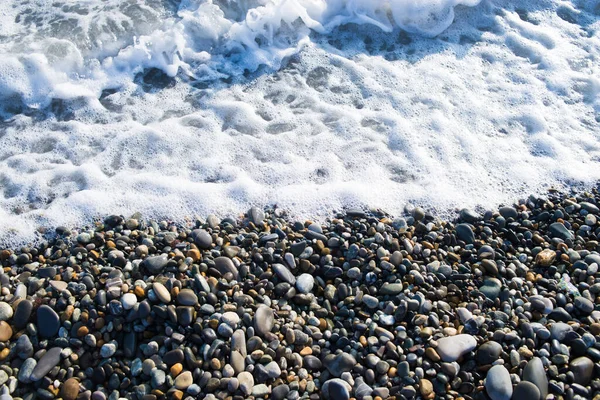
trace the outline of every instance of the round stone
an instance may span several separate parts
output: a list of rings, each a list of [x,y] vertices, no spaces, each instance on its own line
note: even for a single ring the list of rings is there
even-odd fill
[[[481,365],[491,364],[499,358],[502,351],[502,346],[497,342],[491,341],[485,343],[478,348],[476,358],[477,362]]]
[[[137,304],[137,298],[135,294],[131,293],[126,293],[122,296],[121,300],[123,307],[125,310],[129,310],[134,307],[135,304]]]
[[[9,319],[13,316],[13,309],[8,303],[4,302],[0,302],[0,321],[6,321]]]
[[[588,384],[592,377],[594,369],[594,363],[589,358],[585,357],[579,357],[570,362],[570,370],[574,373],[575,382],[584,386]]]
[[[311,292],[313,288],[314,284],[314,277],[310,274],[304,273],[297,277],[296,282],[296,287],[298,291],[298,292],[307,294]]]
[[[4,342],[9,340],[12,336],[13,332],[11,326],[5,321],[0,321],[0,342]]]
[[[181,373],[175,378],[174,384],[175,388],[181,390],[185,390],[193,383],[193,379],[192,374],[190,371],[186,371]]]
[[[69,378],[61,385],[60,392],[60,396],[65,400],[75,400],[79,393],[79,381],[74,378]]]
[[[37,310],[37,326],[40,336],[47,338],[54,337],[57,333],[59,329],[60,325],[60,320],[58,315],[52,308],[47,305],[41,305]]]
[[[240,318],[238,314],[234,312],[230,311],[223,313],[222,317],[221,315],[221,320],[232,328],[236,328],[239,322],[240,322]]]
[[[201,249],[209,249],[212,243],[212,238],[210,234],[205,230],[201,229],[197,229],[193,231],[192,236],[194,240],[194,243]]]
[[[15,328],[19,329],[23,329],[27,324],[32,313],[33,308],[33,304],[30,300],[24,299],[19,302],[16,308],[14,316],[13,321]]]
[[[238,270],[233,262],[230,258],[221,256],[214,259],[215,267],[222,275],[229,273],[233,274],[234,279],[238,280],[238,274],[239,276]]]
[[[168,263],[168,254],[160,254],[162,255],[148,257],[144,260],[143,264],[148,271],[153,275],[160,274],[164,269]]]

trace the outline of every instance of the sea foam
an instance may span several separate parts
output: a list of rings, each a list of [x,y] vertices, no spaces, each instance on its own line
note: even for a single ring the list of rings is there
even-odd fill
[[[0,4],[0,238],[3,244],[32,241],[39,226],[82,225],[103,214],[140,212],[146,217],[184,220],[198,215],[238,213],[253,205],[277,203],[299,217],[317,218],[346,207],[375,206],[399,215],[407,202],[424,205],[443,215],[458,207],[491,207],[549,187],[575,183],[591,184],[600,177],[600,133],[599,27],[597,6],[585,1],[352,1],[293,0],[281,1],[92,1],[68,5],[39,0],[27,5],[12,0]]]

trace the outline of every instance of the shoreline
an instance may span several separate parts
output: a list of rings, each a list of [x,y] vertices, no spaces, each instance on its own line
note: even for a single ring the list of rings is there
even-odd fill
[[[70,235],[71,229],[57,228],[56,238],[32,247],[0,250],[2,292],[0,298],[0,397],[28,399],[33,393],[44,399],[86,400],[214,398],[333,399],[408,398],[523,399],[537,397],[595,398],[600,395],[600,253],[598,220],[600,195],[595,188],[589,193],[552,192],[482,214],[464,209],[453,222],[443,221],[416,207],[408,216],[395,218],[352,210],[321,223],[291,221],[277,210],[252,208],[243,219],[210,217],[189,227],[110,215],[97,230]]]

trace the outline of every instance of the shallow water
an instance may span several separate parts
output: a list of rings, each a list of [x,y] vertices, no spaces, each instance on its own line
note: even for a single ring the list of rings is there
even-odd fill
[[[278,204],[299,217],[319,217],[344,207],[371,206],[399,215],[407,202],[423,205],[443,215],[458,207],[492,207],[553,186],[576,184],[590,185],[600,177],[600,6],[594,1],[507,1],[493,0],[365,1],[283,0],[271,1],[146,1],[89,0],[71,3],[9,0],[0,5],[0,242],[11,245],[33,239],[38,226],[81,225],[102,214],[141,212],[146,217],[183,219],[197,215],[238,213],[255,204]]]

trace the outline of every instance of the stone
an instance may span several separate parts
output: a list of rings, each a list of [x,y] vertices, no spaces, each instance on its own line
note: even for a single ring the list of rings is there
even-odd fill
[[[510,400],[512,396],[513,392],[512,382],[511,381],[509,371],[502,365],[494,365],[488,372],[485,381],[485,386],[488,396],[493,400]]]
[[[183,289],[178,293],[177,298],[178,305],[179,304],[185,306],[195,306],[198,302],[198,298],[194,291],[190,289]]]
[[[523,373],[522,380],[530,382],[534,384],[538,389],[542,399],[545,399],[548,394],[548,381],[546,373],[544,369],[543,363],[541,359],[537,357],[533,357],[527,364],[523,369]]]
[[[30,377],[30,381],[36,382],[40,380],[54,367],[59,364],[61,357],[61,353],[62,349],[59,347],[53,347],[46,352],[40,359],[34,369]]]
[[[574,375],[574,380],[575,382],[584,386],[588,384],[592,378],[594,369],[594,365],[593,361],[586,357],[579,357],[571,361],[570,366],[570,371],[572,371]]]
[[[294,285],[296,282],[296,278],[288,268],[282,264],[277,264],[277,263],[272,265],[272,267],[276,274],[281,280],[290,284],[290,285]]]
[[[323,384],[322,389],[322,395],[324,399],[335,400],[348,400],[350,397],[350,392],[352,388],[347,382],[343,380],[338,378],[334,378],[327,381]]]
[[[104,358],[109,358],[113,356],[116,352],[117,348],[116,340],[111,342],[103,344],[100,350],[100,356]]]
[[[538,387],[534,384],[528,381],[520,381],[515,387],[513,393],[512,400],[542,400],[541,395]]]
[[[594,305],[592,301],[582,296],[577,296],[574,301],[574,304],[577,309],[582,313],[587,315],[594,311]]]
[[[143,265],[150,273],[154,275],[159,274],[162,272],[168,263],[168,254],[160,254],[162,255],[153,256],[149,257],[144,260]]]
[[[235,266],[232,260],[226,257],[221,256],[214,259],[215,264],[215,268],[223,275],[229,272],[232,273],[234,279],[237,280],[239,279],[239,275],[238,270]]]
[[[20,368],[18,375],[18,381],[22,383],[26,383],[26,384],[31,382],[31,376],[35,368],[36,368],[37,362],[34,358],[27,358],[23,363]]]
[[[244,371],[240,373],[239,373],[237,377],[237,378],[239,382],[239,388],[244,394],[244,395],[248,396],[252,393],[254,385],[254,380],[253,376],[250,372]]]
[[[327,355],[323,361],[324,366],[327,368],[331,375],[336,377],[340,377],[342,373],[346,372],[350,372],[357,362],[355,358],[351,354],[345,353],[340,353],[336,355],[331,354]]]
[[[468,244],[470,244],[474,243],[475,239],[474,233],[470,225],[468,224],[457,224],[455,228],[456,232],[458,238]]]
[[[312,291],[314,284],[314,277],[310,274],[304,273],[297,277],[296,282],[296,289],[297,289],[299,293],[309,293]]]
[[[210,234],[205,230],[201,229],[195,229],[192,233],[192,237],[194,240],[194,242],[198,248],[203,249],[208,249],[211,247],[212,243],[212,238]]]
[[[384,283],[379,291],[379,294],[384,295],[392,295],[392,296],[400,294],[404,289],[402,284],[400,283]]]
[[[465,354],[473,350],[477,346],[477,342],[473,336],[468,334],[462,334],[454,336],[449,336],[437,340],[438,345],[436,349],[437,352],[444,362],[452,362],[456,361]]]
[[[257,207],[251,207],[251,208],[248,212],[248,217],[251,222],[255,225],[258,225],[262,223],[265,218],[265,216],[264,211]]]
[[[13,332],[11,326],[5,321],[0,321],[0,342],[4,342],[9,340],[12,336]]]
[[[181,390],[185,390],[193,383],[193,379],[192,374],[190,371],[186,371],[181,373],[175,378],[174,383],[175,388]]]
[[[50,338],[55,336],[58,332],[60,325],[60,320],[58,315],[52,308],[47,305],[41,305],[37,310],[37,326],[39,335],[45,338]]]
[[[20,330],[24,328],[27,324],[31,315],[33,309],[33,305],[30,300],[24,299],[19,302],[17,306],[14,314],[13,323],[16,329]]]
[[[121,301],[122,305],[125,310],[129,310],[133,308],[137,302],[137,298],[135,294],[133,293],[126,293],[122,296]]]
[[[556,258],[556,252],[550,249],[545,249],[543,250],[537,254],[535,260],[538,265],[545,267],[552,265]]]
[[[69,378],[61,385],[60,390],[60,396],[65,400],[75,400],[79,393],[79,381],[75,378]]]
[[[63,281],[54,280],[50,280],[52,281],[49,281],[50,286],[60,293],[67,289],[68,285],[68,283]]]
[[[489,341],[480,346],[477,351],[476,358],[478,364],[483,365],[491,364],[497,360],[500,356],[502,352],[502,346],[497,342],[493,341]]]
[[[555,222],[555,223],[550,224],[548,234],[549,232],[549,236],[559,238],[565,240],[569,240],[573,239],[573,234],[567,229],[563,223],[559,222]]]
[[[375,297],[370,295],[365,295],[367,294],[363,295],[362,301],[368,308],[373,309],[377,308],[379,304],[379,300]]]
[[[4,302],[0,302],[0,321],[6,321],[13,317],[13,309],[8,303]]]
[[[260,305],[257,309],[254,316],[254,327],[257,334],[264,337],[266,334],[270,332],[274,325],[274,315],[272,309],[265,305]]]
[[[167,289],[162,283],[158,282],[154,282],[152,286],[152,288],[160,301],[166,304],[169,304],[172,300],[170,292]]]

